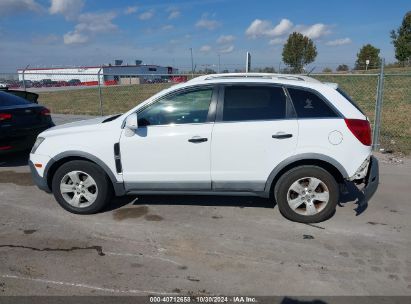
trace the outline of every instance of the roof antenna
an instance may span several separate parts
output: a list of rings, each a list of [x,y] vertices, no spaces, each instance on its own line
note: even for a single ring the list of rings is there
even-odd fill
[[[308,72],[307,76],[308,76],[314,71],[316,67],[315,66]]]

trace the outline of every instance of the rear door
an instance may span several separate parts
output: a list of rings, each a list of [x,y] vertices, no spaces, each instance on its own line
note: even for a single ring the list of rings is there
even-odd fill
[[[213,129],[211,151],[211,174],[213,189],[224,191],[263,191],[269,175],[274,168],[284,159],[294,154],[296,148],[298,136],[298,123],[295,117],[293,108],[282,87],[270,84],[235,84],[223,86],[220,91],[216,122]]]

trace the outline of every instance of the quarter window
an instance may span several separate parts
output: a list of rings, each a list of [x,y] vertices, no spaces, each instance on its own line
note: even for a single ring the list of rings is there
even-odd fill
[[[338,117],[334,110],[331,109],[329,105],[317,95],[312,92],[304,90],[292,88],[287,88],[290,95],[297,114],[298,118],[329,118]]]
[[[171,124],[203,123],[207,121],[208,112],[210,106],[213,89],[211,88],[210,88],[180,93],[175,95],[163,98],[153,104],[138,114],[138,122],[140,126],[166,125]]]
[[[282,88],[281,87],[259,86],[227,86],[225,89],[224,98],[223,117],[223,121],[239,121],[262,120],[281,119],[286,117],[286,97]]]

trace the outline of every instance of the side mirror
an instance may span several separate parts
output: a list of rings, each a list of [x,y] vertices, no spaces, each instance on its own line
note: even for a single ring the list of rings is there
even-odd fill
[[[137,113],[133,113],[126,118],[125,125],[126,128],[132,130],[137,130],[138,128],[138,122]]]

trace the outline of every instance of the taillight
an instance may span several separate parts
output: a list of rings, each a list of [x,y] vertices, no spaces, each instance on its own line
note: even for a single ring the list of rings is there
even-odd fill
[[[367,146],[371,146],[372,142],[371,135],[371,129],[370,124],[368,120],[354,119],[345,119],[345,122],[347,126],[356,138],[363,144]]]
[[[12,114],[8,113],[0,113],[0,121],[10,120],[12,118]]]
[[[42,109],[44,110],[41,110],[40,114],[41,112],[41,115],[47,116],[50,116],[50,110],[46,108]]]

